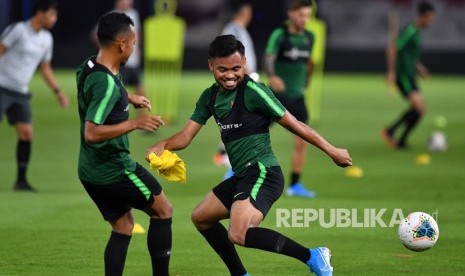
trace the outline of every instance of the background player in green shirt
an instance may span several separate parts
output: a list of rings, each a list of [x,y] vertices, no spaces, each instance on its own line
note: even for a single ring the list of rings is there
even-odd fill
[[[233,176],[225,180],[215,187],[193,211],[192,220],[198,230],[224,262],[232,275],[248,275],[235,249],[234,244],[282,254],[298,259],[309,266],[311,270],[319,275],[332,275],[332,268],[330,264],[330,251],[325,247],[307,248],[271,229],[258,227],[275,201],[280,197],[284,184],[283,176],[279,165],[272,151],[269,130],[270,119],[276,122],[320,149],[330,156],[337,165],[343,167],[350,166],[352,162],[347,150],[334,147],[308,126],[298,120],[285,109],[265,85],[254,82],[245,72],[244,46],[232,35],[223,35],[216,38],[210,45],[208,63],[216,82],[201,94],[193,114],[183,129],[171,137],[158,143],[147,150],[147,156],[154,151],[158,156],[165,150],[179,150],[187,147],[209,118],[213,116],[217,124],[234,172]],[[230,218],[229,231],[219,221]]]
[[[159,116],[143,115],[129,121],[129,103],[133,104],[136,108],[151,108],[150,102],[142,95],[128,95],[121,80],[120,69],[128,60],[136,44],[136,36],[133,22],[125,13],[111,12],[102,16],[99,20],[97,34],[99,45],[98,56],[87,59],[77,70],[77,82],[81,140],[78,167],[79,178],[87,192],[99,209],[104,219],[110,223],[112,232],[104,253],[105,275],[122,275],[134,224],[132,208],[140,209],[151,217],[147,238],[147,245],[151,256],[153,275],[169,275],[169,261],[171,253],[171,225],[172,207],[156,179],[145,169],[130,158],[129,151],[128,133],[137,129],[153,132],[164,123]]]
[[[435,12],[432,5],[422,1],[418,6],[418,15],[415,22],[411,23],[402,31],[397,39],[389,48],[387,54],[387,76],[388,85],[393,85],[395,82],[401,93],[406,98],[410,105],[409,109],[397,120],[387,128],[382,130],[382,134],[390,147],[400,149],[406,148],[407,144],[407,139],[410,133],[417,124],[425,112],[425,104],[417,84],[417,73],[424,78],[429,76],[428,70],[419,60],[421,48],[421,36],[420,31],[432,24],[435,18]],[[397,129],[404,124],[405,128],[398,141],[394,137]]]
[[[311,14],[311,0],[295,0],[291,2],[288,12],[288,22],[283,26],[274,30],[269,38],[265,52],[265,71],[269,79],[269,84],[276,96],[286,109],[300,121],[304,123],[308,123],[309,119],[308,111],[305,103],[305,90],[308,85],[312,71],[311,51],[314,43],[314,35],[304,29]],[[290,185],[286,191],[287,196],[315,197],[316,193],[304,187],[300,182],[300,177],[305,163],[307,152],[307,143],[296,134],[294,137],[294,147],[291,159],[291,166]]]

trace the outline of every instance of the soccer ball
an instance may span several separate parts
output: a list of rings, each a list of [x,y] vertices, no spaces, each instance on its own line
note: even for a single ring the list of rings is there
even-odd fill
[[[448,146],[447,143],[446,137],[444,133],[440,131],[434,131],[430,136],[428,140],[428,150],[434,152],[442,152],[446,151]]]
[[[413,251],[424,251],[429,249],[434,246],[437,241],[439,237],[439,229],[437,224],[435,220],[429,215],[425,213],[421,212],[415,212],[410,214],[405,218],[402,221],[399,226],[398,235],[404,246]]]

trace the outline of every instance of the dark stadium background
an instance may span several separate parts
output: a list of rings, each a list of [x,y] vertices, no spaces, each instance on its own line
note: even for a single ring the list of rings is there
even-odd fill
[[[385,68],[383,39],[387,36],[387,10],[394,9],[399,10],[402,18],[399,26],[405,25],[413,17],[417,0],[376,0],[372,1],[358,0],[319,0],[319,16],[328,23],[328,40],[326,66],[326,71],[382,72]],[[54,58],[53,62],[55,66],[73,68],[83,59],[97,50],[90,42],[88,37],[99,16],[113,7],[113,0],[59,0],[59,21],[52,31],[55,39]],[[426,42],[423,60],[433,73],[444,73],[461,74],[465,72],[465,0],[430,0],[438,8],[438,23],[424,35],[436,44]],[[185,19],[187,27],[183,68],[188,70],[193,69],[205,69],[208,43],[219,31],[231,15],[230,3],[236,0],[178,0],[177,15]],[[260,69],[261,60],[268,36],[274,28],[282,24],[286,17],[287,0],[276,0],[270,1],[250,0],[254,10],[254,18],[248,28],[254,40]],[[33,0],[0,0],[0,29],[3,30],[9,23],[29,18]],[[134,0],[134,6],[139,12],[142,20],[154,14],[154,0]],[[365,33],[350,33],[358,26],[372,27]]]

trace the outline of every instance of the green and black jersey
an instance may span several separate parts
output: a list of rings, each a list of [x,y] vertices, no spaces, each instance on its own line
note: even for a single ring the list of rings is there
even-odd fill
[[[290,98],[298,98],[304,96],[308,69],[308,64],[313,46],[314,42],[314,34],[306,30],[300,34],[292,34],[287,31],[287,25],[274,30],[269,38],[265,52],[268,55],[275,55],[277,58],[275,64],[275,74],[283,79],[286,86],[286,91],[280,95]]]
[[[78,92],[78,100],[80,120],[80,136],[81,140],[78,167],[78,173],[80,179],[91,183],[103,185],[117,182],[123,179],[124,175],[134,171],[136,164],[129,156],[129,143],[127,134],[111,139],[102,142],[89,144],[84,140],[84,129],[86,121],[92,122],[99,125],[108,125],[120,123],[129,119],[129,104],[128,95],[122,84],[120,75],[115,76],[104,66],[96,62],[96,58],[92,57],[78,67],[76,76]]]
[[[415,77],[417,76],[416,64],[420,56],[421,44],[421,37],[420,32],[415,25],[411,23],[401,32],[395,43],[397,51],[396,64],[396,75],[399,80],[402,76]]]
[[[260,162],[267,167],[278,166],[278,162],[272,151],[269,130],[269,125],[271,120],[278,121],[283,117],[286,110],[269,89],[263,84],[254,82],[246,75],[245,79],[236,90],[230,91],[220,91],[219,85],[215,83],[204,91],[197,102],[195,110],[190,119],[202,125],[204,125],[211,116],[214,116],[217,124],[234,172],[238,173],[244,170],[251,165]]]

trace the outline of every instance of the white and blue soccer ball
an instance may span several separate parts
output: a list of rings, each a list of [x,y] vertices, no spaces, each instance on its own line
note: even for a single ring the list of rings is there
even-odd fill
[[[435,131],[429,136],[427,146],[429,151],[436,152],[443,152],[447,150],[448,146],[446,135],[441,131]]]
[[[439,229],[437,224],[433,217],[423,212],[413,212],[403,219],[399,226],[398,231],[398,235],[401,241],[405,247],[413,251],[417,251],[418,252],[427,250],[434,246],[437,241],[439,237]]]

